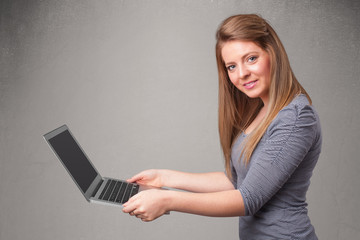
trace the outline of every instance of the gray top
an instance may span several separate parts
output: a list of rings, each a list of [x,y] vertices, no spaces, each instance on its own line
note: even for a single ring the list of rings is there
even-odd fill
[[[306,193],[308,189],[313,170],[317,162],[321,149],[321,130],[318,116],[315,110],[309,103],[305,95],[299,95],[287,106],[280,111],[268,128],[252,155],[250,162],[246,167],[240,156],[243,141],[246,137],[245,133],[240,134],[233,144],[232,155],[233,185],[241,192],[245,206],[245,216],[239,218],[239,237],[246,240],[251,239],[317,239],[314,229],[307,214]]]

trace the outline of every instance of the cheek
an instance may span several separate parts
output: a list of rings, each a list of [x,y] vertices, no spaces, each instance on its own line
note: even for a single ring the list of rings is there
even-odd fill
[[[263,76],[265,80],[266,78],[266,81],[270,81],[270,69],[266,67],[265,67],[262,72],[262,76]]]
[[[259,65],[257,69],[255,70],[254,68],[254,72],[256,72],[258,76],[261,76],[266,79],[270,79],[270,65],[266,62],[262,63],[264,64]]]
[[[236,74],[234,73],[228,73],[228,76],[231,83],[235,85],[237,82]]]
[[[235,84],[235,78],[230,74],[228,74],[229,79],[232,84]]]
[[[240,85],[238,78],[234,75],[236,74],[228,74],[229,78],[230,81],[232,85],[236,87],[236,88],[242,92],[243,92],[244,88],[243,90],[241,83]]]
[[[237,87],[238,83],[238,80],[237,82],[236,78],[229,76],[229,77],[231,84],[232,84]]]
[[[264,67],[264,74],[267,80],[268,79],[270,82],[270,70],[271,72],[270,68],[271,70],[270,61],[268,58],[266,62],[265,60]]]

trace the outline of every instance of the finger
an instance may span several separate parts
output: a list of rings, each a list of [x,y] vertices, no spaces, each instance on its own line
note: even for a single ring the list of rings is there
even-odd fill
[[[133,212],[136,208],[134,205],[130,204],[125,206],[125,203],[123,206],[123,209],[122,209],[124,213],[129,213]]]
[[[134,216],[137,218],[142,219],[143,219],[146,217],[140,214],[138,214]]]
[[[153,221],[147,218],[142,218],[140,219],[144,222],[150,222]]]
[[[136,182],[136,179],[133,177],[130,178],[126,180],[128,183],[132,183]]]
[[[140,193],[137,194],[128,199],[128,201],[123,204],[123,207],[126,207],[131,204],[135,204],[136,200],[138,200],[140,195]]]
[[[126,181],[131,183],[139,181],[143,179],[143,175],[140,173],[135,175],[129,179],[126,179],[128,180]]]
[[[141,214],[136,212],[136,210],[133,211],[129,213],[130,216],[134,216],[138,218],[143,218],[145,217]]]

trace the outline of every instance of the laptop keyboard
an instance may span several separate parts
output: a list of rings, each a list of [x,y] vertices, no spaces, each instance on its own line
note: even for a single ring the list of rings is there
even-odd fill
[[[99,199],[112,202],[120,203],[122,204],[128,201],[128,199],[135,195],[139,190],[139,185],[116,180],[108,180],[104,188],[99,197]]]

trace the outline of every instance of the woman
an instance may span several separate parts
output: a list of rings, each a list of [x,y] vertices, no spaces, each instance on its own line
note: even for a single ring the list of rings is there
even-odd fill
[[[186,190],[185,192],[155,190],[143,191],[130,199],[124,206],[123,211],[146,221],[151,221],[169,211],[177,211],[208,216],[239,216],[239,235],[241,239],[318,239],[307,215],[306,193],[310,183],[310,178],[321,151],[321,133],[318,115],[312,106],[310,97],[296,79],[292,71],[282,43],[270,25],[258,15],[237,15],[226,19],[220,26],[217,32],[216,54],[219,77],[219,126],[220,140],[225,159],[226,174],[221,172],[193,174],[167,170],[147,170],[136,175],[127,181],[159,187],[164,186]]]

